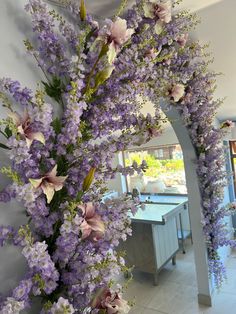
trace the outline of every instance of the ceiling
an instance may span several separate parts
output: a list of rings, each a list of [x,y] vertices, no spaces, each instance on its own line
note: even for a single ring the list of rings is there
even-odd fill
[[[210,42],[210,50],[213,52],[214,62],[211,67],[214,71],[223,73],[223,75],[218,78],[218,88],[216,92],[216,98],[222,98],[227,97],[217,116],[219,120],[231,119],[236,121],[236,38],[235,34],[236,28],[236,20],[235,16],[236,8],[236,0],[184,0],[180,7],[184,9],[188,8],[192,11],[197,11],[197,12],[201,19],[201,23],[193,33],[192,37],[201,41],[202,42]],[[90,12],[99,17],[109,17],[113,15],[121,0],[101,0],[97,1],[91,0],[86,0],[87,7]],[[129,6],[130,6],[136,1],[128,0]]]

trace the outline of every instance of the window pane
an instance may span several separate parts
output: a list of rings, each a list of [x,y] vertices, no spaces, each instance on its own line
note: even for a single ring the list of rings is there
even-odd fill
[[[149,167],[146,172],[142,174],[136,174],[132,176],[127,176],[128,187],[128,191],[131,192],[135,187],[142,193],[149,193],[153,194],[160,193],[187,194],[186,182],[185,175],[183,157],[182,151],[180,145],[176,144],[176,145],[165,146],[133,151],[129,151],[125,152],[125,165],[128,166],[132,165],[133,161],[136,161],[139,165],[144,159]]]

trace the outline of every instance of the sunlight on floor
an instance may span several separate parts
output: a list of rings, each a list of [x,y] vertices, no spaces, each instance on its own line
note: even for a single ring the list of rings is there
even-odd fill
[[[227,262],[228,281],[224,284],[220,293],[215,292],[213,299],[213,307],[200,306],[197,301],[197,292],[196,279],[193,258],[193,250],[190,241],[187,245],[186,254],[178,253],[176,266],[172,266],[171,261],[161,272],[159,276],[159,286],[153,286],[153,279],[152,275],[142,273],[138,272],[134,272],[134,277],[129,286],[124,296],[126,300],[134,301],[135,305],[130,312],[130,314],[225,314],[223,313],[232,314],[236,312],[236,254],[234,251]]]

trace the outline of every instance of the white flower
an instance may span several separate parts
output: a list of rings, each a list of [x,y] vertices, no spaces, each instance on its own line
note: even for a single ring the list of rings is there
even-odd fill
[[[24,301],[21,301],[21,302],[14,299],[15,298],[8,297],[4,304],[4,305],[0,313],[3,314],[18,314],[24,309],[25,305]]]
[[[60,297],[57,302],[58,303],[54,303],[50,311],[51,314],[71,314],[75,313],[75,309],[73,307],[69,302],[68,300],[63,298],[64,297]]]

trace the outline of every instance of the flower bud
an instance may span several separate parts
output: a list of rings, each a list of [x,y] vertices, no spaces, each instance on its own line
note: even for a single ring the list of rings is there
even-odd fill
[[[106,67],[105,67],[102,71],[98,73],[95,79],[95,86],[97,87],[105,82],[111,75],[115,67],[116,66],[108,66]]]
[[[80,15],[81,21],[85,21],[86,17],[86,9],[84,1],[85,0],[81,0],[80,7]]]
[[[89,188],[91,185],[94,178],[94,173],[95,175],[96,168],[91,168],[89,172],[84,180],[82,189],[83,189],[84,192],[86,192]]]

